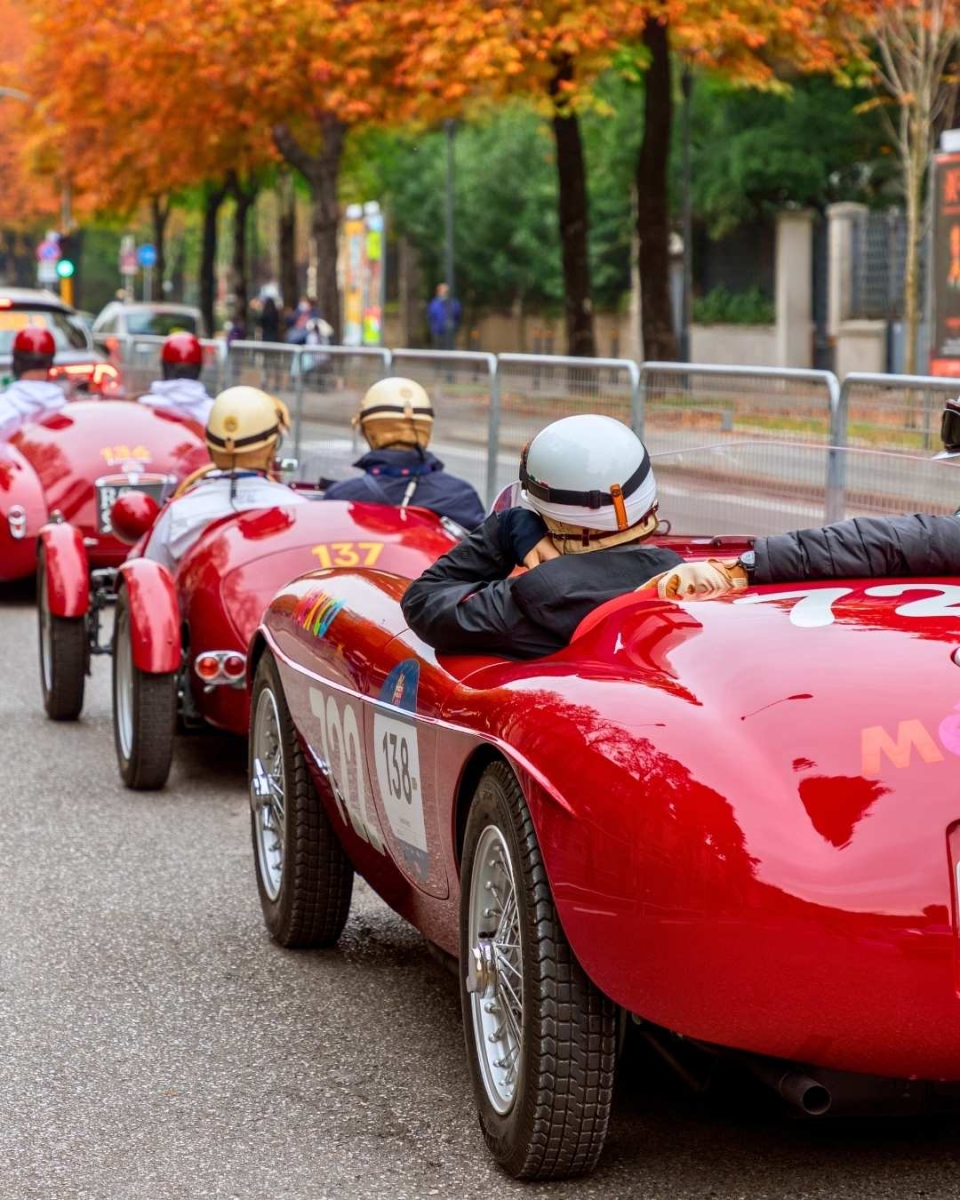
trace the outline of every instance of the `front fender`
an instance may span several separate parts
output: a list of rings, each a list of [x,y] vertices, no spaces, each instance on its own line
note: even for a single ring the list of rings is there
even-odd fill
[[[173,578],[167,569],[156,561],[144,557],[126,561],[120,568],[119,583],[126,591],[130,625],[133,662],[138,669],[148,674],[164,674],[177,671],[181,665],[182,655],[179,603]]]
[[[36,572],[37,539],[41,528],[48,518],[48,509],[40,481],[32,466],[16,448],[8,444],[0,443],[0,583],[27,577]]]
[[[81,533],[76,527],[62,522],[43,525],[39,537],[44,559],[48,610],[54,616],[66,618],[82,617],[88,612],[90,599],[89,568],[86,551]]]

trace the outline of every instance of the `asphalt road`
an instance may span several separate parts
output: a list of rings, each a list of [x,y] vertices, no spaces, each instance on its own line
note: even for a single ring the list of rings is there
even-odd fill
[[[515,1185],[490,1166],[477,1128],[464,1063],[455,980],[431,958],[420,937],[361,886],[340,947],[334,952],[295,954],[275,948],[264,933],[254,884],[241,746],[228,739],[196,736],[181,743],[171,786],[161,794],[132,794],[119,786],[111,743],[108,663],[97,662],[84,719],[74,726],[48,724],[40,709],[33,610],[26,592],[0,600],[0,720],[4,787],[0,791],[0,875],[3,903],[0,960],[0,1194],[4,1199],[204,1197],[282,1198],[572,1196],[694,1199],[957,1197],[960,1174],[960,1137],[951,1121],[816,1125],[795,1123],[768,1098],[729,1088],[709,1102],[692,1098],[634,1048],[623,1064],[607,1149],[597,1173],[586,1183]]]

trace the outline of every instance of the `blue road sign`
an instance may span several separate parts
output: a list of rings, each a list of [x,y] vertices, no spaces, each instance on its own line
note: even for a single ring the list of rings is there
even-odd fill
[[[155,245],[148,243],[140,245],[137,249],[137,262],[141,268],[148,269],[155,267],[157,260],[157,253]]]

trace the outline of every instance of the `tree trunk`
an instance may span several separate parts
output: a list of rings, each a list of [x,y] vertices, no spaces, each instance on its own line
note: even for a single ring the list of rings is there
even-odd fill
[[[248,274],[248,234],[249,214],[255,202],[258,191],[258,184],[251,180],[244,186],[234,172],[230,175],[230,189],[235,201],[235,208],[233,228],[232,279],[231,283],[233,298],[232,322],[239,328],[241,338],[248,338],[248,311],[249,297]]]
[[[906,231],[904,293],[904,328],[905,344],[904,373],[916,374],[917,345],[920,316],[919,277],[919,253],[923,232],[922,192],[927,156],[927,140],[926,127],[920,128],[920,120],[912,123],[905,175],[906,207]]]
[[[162,300],[164,296],[164,281],[166,277],[166,263],[165,240],[166,229],[172,206],[170,200],[160,195],[156,194],[151,197],[151,209],[154,243],[156,250],[156,256],[155,276],[157,283],[157,299]]]
[[[333,115],[325,114],[320,121],[323,138],[322,148],[316,156],[307,154],[285,126],[274,128],[274,141],[283,157],[301,172],[309,183],[311,194],[311,235],[317,263],[317,301],[321,316],[334,328],[333,342],[339,344],[341,336],[341,317],[337,270],[339,211],[337,191],[339,172],[346,130],[345,124]]]
[[[279,283],[283,304],[294,307],[298,298],[296,252],[296,197],[293,177],[290,170],[280,170],[277,186],[278,210],[278,241]]]
[[[650,18],[645,26],[643,40],[650,56],[645,82],[643,137],[636,168],[637,202],[643,355],[648,360],[675,360],[678,354],[669,289],[669,238],[670,230],[667,179],[673,105],[668,27]]]
[[[562,85],[573,80],[572,61],[566,56],[559,65],[550,83],[550,94],[555,106],[553,119],[558,177],[559,223],[562,253],[567,351],[569,355],[593,357],[596,353],[592,301],[588,238],[589,215],[584,154],[578,117],[574,112],[556,107],[563,97]]]
[[[228,190],[223,182],[215,185],[208,184],[205,190],[200,273],[200,307],[208,337],[214,335],[214,320],[217,246],[217,231],[219,211]]]

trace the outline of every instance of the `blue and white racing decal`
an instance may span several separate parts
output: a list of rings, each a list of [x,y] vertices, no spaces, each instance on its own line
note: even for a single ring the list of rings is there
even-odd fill
[[[379,709],[375,713],[373,751],[381,800],[399,850],[412,876],[425,881],[429,874],[429,858],[425,826],[417,725],[411,718],[392,714]],[[412,714],[416,712],[420,668],[418,659],[408,659],[398,664],[385,679],[379,698],[384,703]]]

